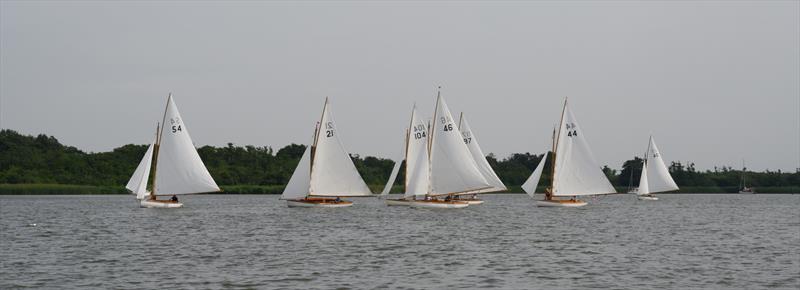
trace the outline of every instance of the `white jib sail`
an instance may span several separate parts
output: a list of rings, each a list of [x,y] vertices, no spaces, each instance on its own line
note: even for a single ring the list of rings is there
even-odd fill
[[[549,154],[545,152],[544,156],[530,176],[521,187],[529,196],[534,197],[535,192],[541,177],[542,172],[547,159]]]
[[[424,121],[417,116],[416,111],[416,107],[413,108],[411,118],[410,127],[408,131],[408,142],[406,152],[406,180],[404,197],[407,198],[419,195],[424,195],[428,193],[430,186],[430,173],[428,148],[429,132],[428,127]]]
[[[147,189],[147,185],[149,178],[151,168],[153,148],[153,144],[150,144],[144,155],[133,174],[128,182],[126,186],[127,189],[137,196],[137,199],[144,199],[150,193]]]
[[[649,148],[647,156],[647,164],[648,170],[647,177],[649,184],[649,188],[651,193],[679,190],[679,188],[672,178],[667,167],[664,162],[652,136],[650,138]]]
[[[555,163],[555,172],[553,189],[553,196],[573,196],[615,193],[615,190],[595,160],[582,130],[565,101],[561,123],[557,140]]]
[[[637,191],[637,195],[646,195],[651,193],[648,180],[648,167],[649,165],[645,163],[644,165],[643,163],[642,171]]]
[[[310,179],[311,181],[310,172],[311,163],[310,154],[311,146],[307,146],[298,164],[280,198],[285,200],[302,199],[306,197],[309,193]]]
[[[437,109],[431,130],[430,160],[431,164],[430,181],[430,193],[435,195],[444,194],[460,193],[485,189],[491,187],[479,170],[477,165],[463,139],[443,98],[440,95],[437,99]]]
[[[349,154],[345,149],[340,139],[340,132],[335,125],[327,100],[326,101],[321,120],[317,134],[316,146],[313,153],[312,160],[311,178],[310,187],[310,195],[321,196],[371,196],[371,192],[356,169]]]
[[[459,129],[462,135],[464,143],[466,144],[474,160],[475,160],[479,170],[491,187],[486,189],[474,191],[473,193],[494,192],[507,190],[507,188],[499,178],[490,165],[480,147],[476,137],[463,114],[462,112]]]
[[[154,191],[157,195],[170,195],[215,192],[220,190],[201,160],[193,144],[185,124],[170,94],[168,101],[165,115],[161,130],[161,139],[157,157],[156,180]]]
[[[400,167],[402,163],[402,160],[395,160],[395,163],[392,170],[389,178],[383,190],[380,195],[385,196],[389,194],[396,179],[399,172]]]

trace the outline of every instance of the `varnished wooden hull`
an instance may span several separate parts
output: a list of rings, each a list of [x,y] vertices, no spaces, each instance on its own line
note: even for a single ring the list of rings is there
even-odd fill
[[[451,201],[429,200],[418,200],[410,203],[411,207],[418,208],[441,209],[455,209],[468,207],[469,203],[461,201]]]
[[[333,208],[348,207],[353,205],[353,203],[349,201],[342,200],[336,201],[332,199],[303,199],[301,200],[287,200],[287,206],[290,207],[320,208]]]

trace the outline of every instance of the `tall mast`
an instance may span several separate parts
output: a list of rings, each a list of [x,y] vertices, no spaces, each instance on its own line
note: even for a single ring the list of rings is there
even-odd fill
[[[428,155],[429,159],[428,166],[428,176],[430,180],[432,172],[432,164],[433,166],[432,157],[432,150],[434,135],[435,128],[437,120],[436,119],[438,111],[438,108],[441,96],[440,93],[441,86],[439,86],[437,92],[437,99],[434,112],[433,119],[433,123],[432,127],[429,123],[429,132],[428,136],[429,140],[428,145]],[[432,182],[428,182],[428,194],[430,194],[432,190]]]
[[[558,132],[555,136],[554,134],[553,153],[552,168],[551,189],[550,196],[552,197],[555,192],[555,176],[557,160],[557,146],[560,141],[560,137],[561,129],[563,126],[564,116],[567,105],[567,97],[565,97],[564,105],[562,111]]]
[[[313,177],[313,171],[314,165],[313,167],[315,156],[316,148],[319,138],[321,132],[324,125],[323,122],[327,108],[329,102],[328,97],[326,97],[320,119],[316,127],[312,145],[311,149],[310,164],[310,177]],[[311,193],[309,189],[309,196]],[[311,178],[308,179],[311,181]]]
[[[414,120],[416,108],[416,104],[414,103],[409,123],[406,134],[405,147],[404,154],[406,162],[406,166],[404,180],[404,189],[407,193],[408,189],[407,187],[408,185],[409,172],[408,159],[409,159],[408,155],[409,143],[411,138],[412,130],[415,127]]]
[[[158,157],[160,154],[160,146],[163,134],[164,125],[161,125],[159,129],[157,124],[157,133],[156,144],[154,145],[153,174],[153,179],[151,194],[151,198],[155,200],[156,194],[156,189],[157,165]],[[168,95],[167,103],[166,104],[164,113],[161,124],[166,124],[166,117],[172,97],[171,91]]]

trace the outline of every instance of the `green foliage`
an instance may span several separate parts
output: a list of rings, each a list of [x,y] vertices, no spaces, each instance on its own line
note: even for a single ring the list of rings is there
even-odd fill
[[[125,145],[109,152],[85,153],[73,147],[61,145],[54,137],[45,135],[31,136],[22,135],[12,130],[0,130],[0,194],[17,194],[21,193],[60,194],[125,193],[123,186],[127,181],[147,149],[147,145]],[[271,147],[239,146],[230,143],[223,147],[203,146],[197,150],[217,184],[228,184],[222,187],[225,193],[270,194],[279,194],[288,181],[305,149],[304,145],[292,144],[285,146],[275,153]],[[717,168],[703,172],[696,170],[693,163],[671,162],[669,170],[682,192],[738,192],[742,172],[728,167]],[[517,153],[499,161],[492,153],[486,159],[501,179],[509,188],[509,192],[521,192],[518,186],[524,182],[542,159],[543,154]],[[746,173],[748,186],[754,187],[758,193],[779,192],[797,192],[800,184],[800,171],[792,173],[767,171]],[[389,176],[394,165],[393,160],[352,154],[351,157],[358,171],[374,192],[380,192]],[[623,162],[620,172],[605,165],[603,170],[611,182],[622,192],[630,185],[638,185],[642,163],[641,159],[636,158]],[[540,191],[551,182],[552,155],[547,159],[540,183]],[[405,178],[404,163],[391,192],[402,192]]]

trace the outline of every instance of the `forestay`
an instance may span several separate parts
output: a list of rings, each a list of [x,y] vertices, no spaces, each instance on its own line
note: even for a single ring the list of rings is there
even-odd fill
[[[545,153],[543,157],[535,169],[529,177],[521,187],[529,196],[534,197],[534,195],[541,177],[542,172],[547,159],[549,154]]]
[[[615,190],[595,160],[582,130],[565,101],[559,132],[557,139],[555,163],[555,171],[553,189],[553,196],[573,196],[615,193]]]
[[[431,130],[430,153],[431,170],[430,177],[431,186],[430,193],[435,195],[442,194],[460,193],[490,188],[489,184],[481,173],[476,163],[463,140],[451,114],[443,98],[440,95],[437,99],[437,108]]]
[[[406,171],[405,198],[412,197],[416,195],[423,195],[427,194],[430,188],[430,164],[428,150],[429,132],[428,127],[425,123],[416,113],[416,106],[412,110],[410,125],[407,138],[408,142],[406,150]]]
[[[127,189],[137,196],[137,199],[144,199],[149,193],[147,190],[147,186],[149,178],[151,168],[153,149],[153,144],[150,144],[144,155],[133,174],[128,182],[126,186]]]
[[[302,156],[281,196],[281,199],[288,200],[305,198],[309,193],[309,189],[311,177],[310,176],[311,160],[310,155],[311,147],[307,146]]]
[[[652,136],[651,135],[649,142],[647,157],[647,179],[649,183],[649,190],[651,193],[678,190],[679,188],[670,175],[667,167],[664,162]]]
[[[476,163],[479,170],[491,187],[490,188],[469,192],[472,193],[478,193],[503,191],[507,189],[503,183],[499,178],[490,165],[487,160],[479,145],[477,138],[471,129],[471,128],[462,112],[459,129],[462,135],[464,143],[466,144],[472,156]]]
[[[316,145],[313,152],[312,161],[310,189],[310,195],[319,196],[369,196],[372,194],[355,167],[350,156],[341,142],[339,132],[336,127],[327,100],[326,101],[316,137]]]
[[[170,94],[162,126],[157,159],[156,178],[153,191],[158,195],[168,195],[216,192],[220,190],[201,160],[193,144],[185,124]]]

